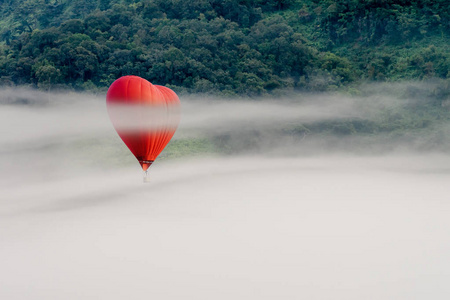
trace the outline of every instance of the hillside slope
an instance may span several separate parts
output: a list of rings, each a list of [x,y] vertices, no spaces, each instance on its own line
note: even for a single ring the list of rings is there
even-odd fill
[[[79,89],[104,89],[117,77],[129,74],[139,75],[153,82],[172,86],[180,91],[255,96],[293,89],[319,91],[334,89],[363,81],[391,81],[409,79],[449,78],[450,62],[449,34],[450,30],[449,7],[445,0],[431,1],[378,1],[325,0],[307,1],[285,0],[272,1],[252,0],[196,0],[187,2],[179,0],[148,0],[144,1],[126,0],[73,1],[57,0],[34,0],[22,1],[10,0],[2,2],[0,10],[2,17],[0,24],[0,76],[2,84],[36,86],[43,89],[59,87]]]

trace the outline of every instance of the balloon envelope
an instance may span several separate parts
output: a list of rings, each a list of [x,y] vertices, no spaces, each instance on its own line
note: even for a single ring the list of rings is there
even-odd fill
[[[106,98],[108,114],[118,134],[142,166],[145,172],[170,141],[176,130],[179,122],[179,110],[180,102],[178,96],[169,88],[152,84],[148,81],[138,76],[125,76],[118,79],[112,83],[108,90]]]

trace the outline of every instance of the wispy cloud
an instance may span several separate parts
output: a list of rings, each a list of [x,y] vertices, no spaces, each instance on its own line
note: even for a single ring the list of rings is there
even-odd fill
[[[233,151],[234,155],[220,155],[159,161],[152,166],[150,183],[143,185],[140,167],[117,136],[109,121],[103,96],[77,93],[48,93],[22,89],[11,89],[0,92],[0,177],[0,299],[97,299],[152,298],[165,300],[182,298],[197,299],[299,299],[303,298],[336,299],[444,299],[449,297],[448,279],[449,219],[448,182],[450,178],[450,161],[445,153],[413,152],[407,147],[415,142],[383,138],[383,134],[346,137],[331,134],[291,138],[283,130],[293,125],[351,119],[377,120],[381,111],[417,101],[384,92],[371,92],[372,86],[359,96],[301,94],[290,98],[247,101],[188,98],[182,99],[182,120],[174,139],[181,140],[192,137],[211,139],[228,135],[233,146],[251,142],[252,134],[258,137],[249,151]],[[370,146],[385,149],[385,156],[363,148],[362,155],[337,150],[365,144],[364,139],[370,139]],[[436,129],[445,131],[445,122]]]

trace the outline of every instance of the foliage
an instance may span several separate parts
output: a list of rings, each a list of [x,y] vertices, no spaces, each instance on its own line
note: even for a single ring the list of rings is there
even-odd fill
[[[3,41],[0,50],[0,80],[3,84],[30,85],[45,89],[68,87],[76,89],[106,88],[114,80],[123,75],[134,74],[159,84],[169,85],[181,91],[234,95],[260,96],[284,89],[330,90],[345,86],[362,79],[379,81],[405,79],[449,78],[450,54],[448,42],[449,22],[449,6],[443,1],[395,1],[317,0],[313,1],[277,0],[194,0],[189,2],[178,0],[101,0],[97,1],[75,0],[31,0],[23,1],[3,1],[1,7],[0,37]]]

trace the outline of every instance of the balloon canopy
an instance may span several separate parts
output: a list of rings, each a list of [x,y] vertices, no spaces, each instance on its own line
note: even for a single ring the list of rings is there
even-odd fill
[[[176,130],[179,123],[179,114],[180,102],[178,97],[175,92],[165,86],[154,85],[148,81],[138,76],[125,76],[118,79],[112,83],[108,90],[106,98],[107,108],[110,119],[119,136],[123,141],[139,162],[143,170],[146,171],[170,141]]]

